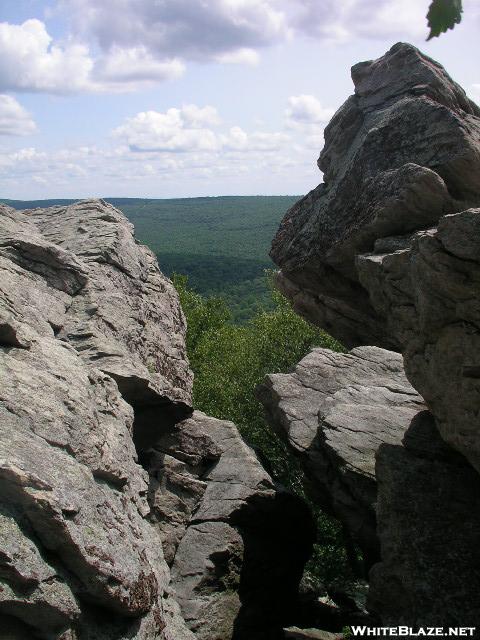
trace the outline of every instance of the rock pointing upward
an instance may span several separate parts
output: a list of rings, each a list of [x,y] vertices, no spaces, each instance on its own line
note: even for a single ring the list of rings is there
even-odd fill
[[[360,283],[355,263],[357,254],[373,250],[376,239],[392,236],[401,236],[433,226],[443,215],[466,209],[480,201],[480,110],[450,78],[442,67],[410,45],[397,43],[383,58],[354,66],[352,70],[355,92],[336,113],[325,130],[325,144],[318,163],[325,181],[296,204],[286,215],[273,242],[271,256],[281,269],[278,281],[280,287],[293,301],[296,309],[310,320],[328,330],[347,345],[372,344],[398,349],[400,341],[386,330],[383,320],[372,306],[367,293]]]
[[[271,422],[296,452],[320,496],[330,497],[330,506],[368,552],[370,540],[379,540],[380,561],[371,568],[369,607],[385,625],[478,626],[480,581],[478,543],[480,527],[480,180],[480,110],[438,64],[408,44],[397,44],[380,59],[358,64],[351,69],[356,91],[335,114],[325,131],[325,145],[318,163],[325,181],[288,211],[274,240],[271,255],[280,268],[277,284],[292,300],[296,310],[355,350],[346,356],[315,350],[290,374],[269,376],[259,392]],[[382,352],[384,361],[397,362],[397,370],[383,371],[380,385],[367,376],[359,359],[373,347],[386,347],[402,353],[406,376],[417,393],[399,393],[402,359],[399,353]]]

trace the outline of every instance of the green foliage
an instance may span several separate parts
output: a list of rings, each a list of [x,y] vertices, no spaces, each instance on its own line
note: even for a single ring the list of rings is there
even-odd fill
[[[441,34],[454,27],[461,22],[463,9],[462,6],[462,0],[433,0],[430,5],[427,17],[428,25],[430,29],[430,33],[427,40],[437,37]]]
[[[192,368],[195,374],[193,394],[195,407],[210,415],[235,422],[246,441],[255,449],[272,475],[283,484],[305,498],[302,482],[302,473],[297,462],[266,424],[261,404],[255,399],[254,390],[267,373],[288,372],[314,345],[342,351],[341,345],[324,332],[311,326],[293,312],[289,303],[272,286],[270,275],[267,279],[266,288],[270,290],[272,310],[259,312],[243,326],[232,324],[226,302],[218,297],[212,298],[204,297],[190,289],[185,276],[174,275],[173,280],[178,292],[188,322],[187,347]],[[331,583],[338,579],[348,579],[352,577],[347,561],[341,530],[337,522],[316,509],[319,541],[309,565],[310,576],[319,581]]]

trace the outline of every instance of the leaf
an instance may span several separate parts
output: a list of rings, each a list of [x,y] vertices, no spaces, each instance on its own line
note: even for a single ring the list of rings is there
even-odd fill
[[[455,25],[460,23],[462,18],[462,0],[433,0],[430,5],[427,17],[428,25],[430,28],[430,33],[427,40],[437,37],[449,29],[453,29]]]

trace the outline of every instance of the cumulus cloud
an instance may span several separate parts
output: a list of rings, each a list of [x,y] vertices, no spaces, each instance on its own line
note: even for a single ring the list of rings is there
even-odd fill
[[[256,65],[262,48],[285,42],[294,37],[310,37],[323,41],[345,42],[355,38],[384,39],[426,37],[425,15],[427,3],[416,0],[201,0],[101,0],[56,0],[67,20],[69,31],[61,41],[54,40],[43,22],[37,19],[28,20],[21,24],[0,23],[0,91],[40,91],[54,93],[67,93],[91,91],[133,91],[155,83],[180,77],[189,61]],[[465,0],[465,13],[469,12],[469,20],[478,19],[480,12],[479,0]]]
[[[334,109],[324,107],[318,99],[311,95],[302,94],[297,96],[291,96],[288,100],[288,107],[286,111],[286,116],[290,123],[305,125],[315,125],[328,122],[334,114]]]
[[[220,131],[219,126],[221,122],[216,109],[211,106],[202,107],[192,104],[177,108],[171,108],[164,112],[151,111],[141,112],[127,120],[113,131],[113,136],[126,144],[133,152],[168,152],[183,153],[231,151],[241,152],[254,151],[273,151],[290,140],[289,136],[281,132],[256,132],[248,133],[238,126],[232,127],[226,131]]]
[[[62,46],[54,43],[43,22],[36,19],[30,19],[19,25],[0,22],[0,91],[15,91],[44,92],[56,94],[64,94],[82,92],[131,91],[153,83],[179,77],[184,71],[184,64],[177,58],[157,60],[144,46],[125,48],[114,46],[107,52],[95,58],[91,54],[90,49],[87,45],[72,39],[66,41]]]
[[[134,88],[140,83],[156,82],[180,77],[185,69],[185,65],[177,58],[158,60],[143,46],[134,47],[123,49],[115,45],[102,57],[97,62],[94,72],[95,80],[100,84],[109,85],[113,88],[124,88],[130,85]]]
[[[63,93],[83,89],[89,84],[89,77],[94,64],[88,53],[88,48],[81,44],[71,42],[62,47],[53,44],[44,23],[36,19],[30,19],[19,25],[0,23],[0,89],[4,91],[42,91],[56,93]]]
[[[294,35],[305,35],[330,41],[346,41],[356,37],[372,39],[390,39],[398,37],[424,38],[427,30],[425,18],[428,2],[416,0],[203,0],[197,3],[190,0],[104,0],[100,3],[96,0],[63,0],[62,4],[70,17],[73,32],[87,40],[93,40],[106,52],[113,47],[132,48],[143,46],[157,59],[178,57],[185,60],[216,60],[220,62],[256,64],[259,49],[286,41]],[[476,0],[465,0],[471,12]]]
[[[207,127],[210,125],[216,125],[219,121],[218,115],[215,108],[208,106],[200,108],[195,105],[188,105],[181,108],[170,108],[164,113],[153,111],[140,112],[134,117],[127,119],[125,123],[114,130],[113,135],[125,141],[132,151],[162,151],[183,152],[199,150],[212,151],[219,148],[219,140],[217,134]]]
[[[30,114],[12,96],[0,94],[0,135],[22,136],[31,134],[36,131],[36,125]]]

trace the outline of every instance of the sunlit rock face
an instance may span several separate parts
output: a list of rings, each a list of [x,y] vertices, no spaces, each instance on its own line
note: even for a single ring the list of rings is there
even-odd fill
[[[376,452],[383,443],[400,444],[405,433],[417,412],[425,408],[423,400],[406,379],[401,356],[397,353],[374,347],[359,347],[348,353],[335,353],[327,349],[315,349],[304,358],[291,373],[269,375],[257,391],[257,396],[265,407],[268,421],[300,461],[308,479],[309,493],[316,502],[342,522],[351,537],[361,548],[368,568],[379,559],[379,542],[376,530],[376,517],[377,485],[375,471]]]
[[[260,640],[279,637],[293,602],[314,534],[309,512],[300,500],[276,487],[254,454],[241,439],[235,425],[193,412],[191,401],[192,373],[186,356],[184,319],[175,289],[159,269],[153,254],[135,241],[132,227],[120,211],[99,199],[67,206],[21,212],[0,206],[0,636],[12,640],[175,640],[251,638],[253,629]],[[303,531],[299,543],[297,527]]]
[[[397,44],[379,60],[357,64],[351,71],[356,90],[335,115],[325,130],[325,145],[318,163],[324,174],[324,182],[288,211],[273,242],[271,255],[281,269],[276,280],[298,311],[349,346],[363,344],[386,346],[403,353],[407,376],[436,416],[443,437],[480,468],[479,419],[475,408],[480,387],[477,370],[479,308],[478,303],[479,256],[477,239],[480,222],[480,130],[480,109],[467,98],[462,88],[451,80],[443,68],[408,44]]]

